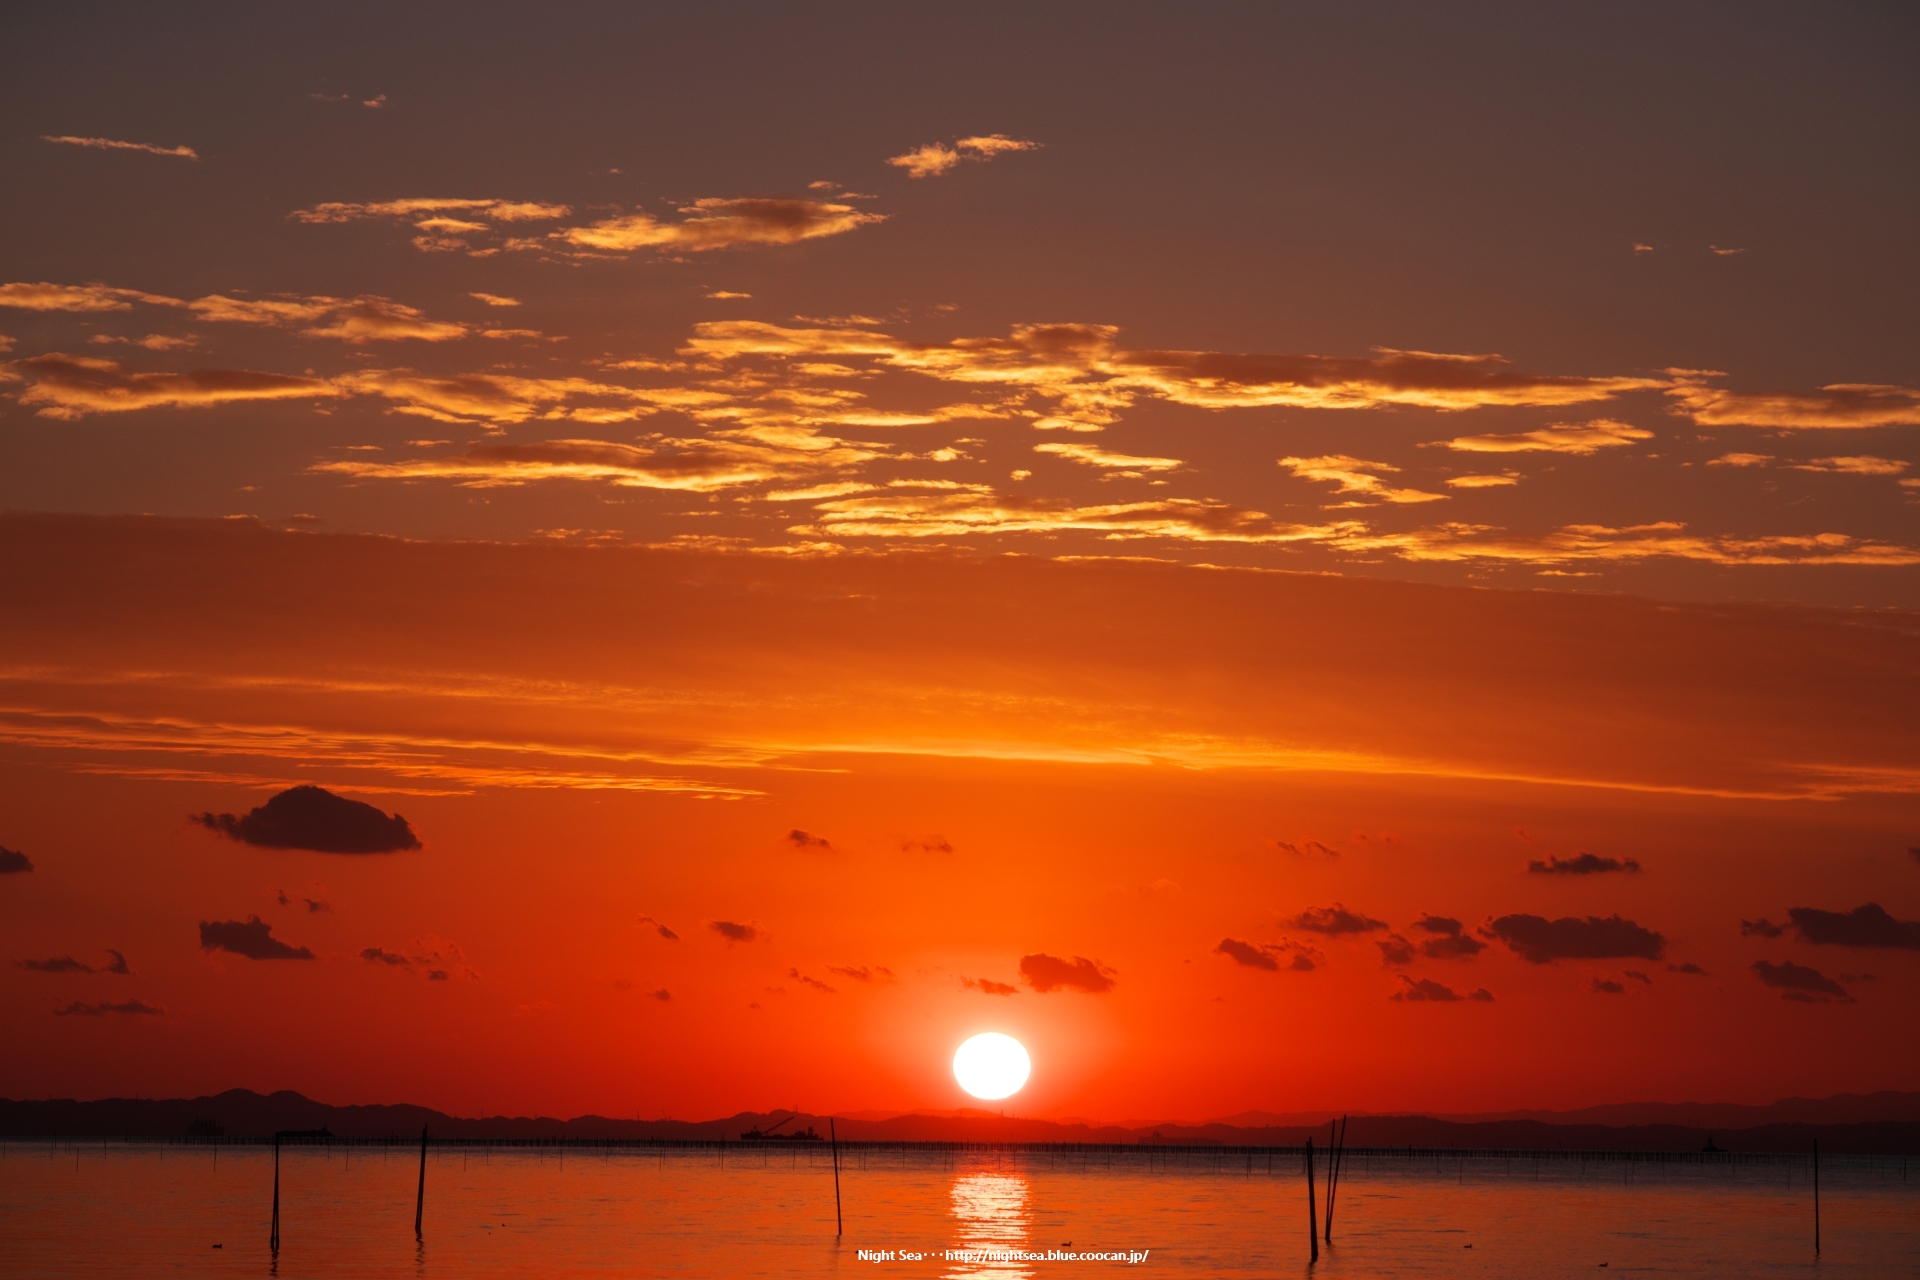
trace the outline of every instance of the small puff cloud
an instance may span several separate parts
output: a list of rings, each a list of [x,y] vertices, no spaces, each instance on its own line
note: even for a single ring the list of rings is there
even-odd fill
[[[1019,967],[1022,979],[1037,992],[1045,993],[1060,989],[1073,990],[1091,994],[1105,993],[1113,989],[1118,974],[1096,961],[1077,956],[1069,960],[1042,953],[1022,956]]]
[[[797,850],[806,851],[833,851],[833,846],[827,838],[813,834],[801,829],[796,828],[789,830],[784,839]]]
[[[92,149],[133,151],[168,157],[185,158],[196,161],[200,158],[194,148],[183,145],[170,148],[156,145],[104,138],[66,135],[41,135],[41,140],[56,144],[77,146]]]
[[[1830,945],[1860,948],[1888,948],[1920,950],[1920,921],[1902,921],[1893,917],[1877,903],[1868,903],[1849,912],[1836,912],[1804,907],[1789,908],[1788,915],[1803,940],[1816,945]]]
[[[1349,910],[1340,902],[1330,906],[1310,908],[1291,918],[1287,923],[1293,927],[1309,932],[1332,936],[1380,931],[1389,927],[1386,923]]]
[[[637,923],[640,927],[651,928],[661,939],[669,941],[680,941],[680,935],[665,924],[648,915],[642,915],[637,918]]]
[[[423,847],[402,815],[387,815],[372,805],[340,797],[318,786],[302,785],[284,791],[242,817],[208,812],[189,816],[191,821],[228,838],[259,847],[293,849],[342,854],[381,854]]]
[[[1480,988],[1463,995],[1442,984],[1430,979],[1415,980],[1405,975],[1400,975],[1400,979],[1405,985],[1405,989],[1392,994],[1388,999],[1405,1002],[1493,1002],[1494,998],[1486,988]]]
[[[1012,138],[1002,134],[962,137],[950,145],[938,142],[926,144],[886,160],[887,165],[905,169],[910,177],[915,179],[939,176],[958,166],[963,160],[988,161],[1003,153],[1038,150],[1043,144],[1027,140]]]
[[[1279,851],[1295,857],[1336,859],[1341,856],[1338,851],[1319,841],[1311,839],[1296,841],[1274,840],[1273,845]]]
[[[222,950],[254,960],[315,960],[315,954],[307,947],[293,947],[271,936],[271,926],[251,914],[246,921],[203,921],[199,923],[200,946],[207,951]]]
[[[765,937],[764,931],[755,925],[725,920],[713,920],[708,922],[708,927],[727,941],[728,947],[738,942],[754,942]]]
[[[1485,933],[1505,943],[1522,958],[1540,965],[1561,959],[1664,958],[1665,937],[1621,916],[1548,919],[1532,914],[1510,914],[1491,921]]]
[[[1582,424],[1557,424],[1527,432],[1510,434],[1492,434],[1460,437],[1442,442],[1448,449],[1465,452],[1502,453],[1535,451],[1587,456],[1605,448],[1624,446],[1653,437],[1652,432],[1609,419],[1598,419]]]
[[[1760,959],[1749,967],[1763,985],[1781,991],[1784,999],[1805,1003],[1851,1002],[1852,998],[1843,987],[1816,969],[1787,961],[1776,964]]]
[[[34,871],[34,864],[26,854],[16,850],[0,847],[0,874],[14,874]]]
[[[1338,484],[1337,493],[1358,495],[1357,499],[1335,505],[1342,507],[1364,505],[1371,501],[1404,504],[1412,504],[1446,500],[1446,495],[1388,486],[1372,471],[1398,472],[1399,468],[1387,463],[1367,461],[1344,455],[1330,455],[1311,458],[1289,457],[1279,459],[1279,465],[1290,468],[1295,477]]]
[[[117,1003],[106,1002],[92,1003],[77,1001],[54,1011],[55,1016],[82,1016],[97,1017],[117,1015],[157,1016],[165,1013],[164,1007],[149,1005],[142,1001],[135,999]]]
[[[1740,924],[1740,936],[1756,936],[1775,938],[1783,936],[1787,926],[1775,924],[1764,917],[1758,920],[1741,919]]]
[[[1624,859],[1581,852],[1566,860],[1552,854],[1544,861],[1529,861],[1527,868],[1529,874],[1544,875],[1567,875],[1580,876],[1611,873],[1636,873],[1641,870],[1639,862],[1631,858]]]
[[[975,979],[962,976],[961,985],[963,989],[977,990],[985,994],[997,996],[1013,996],[1018,994],[1018,988],[1012,985],[983,978]]]
[[[827,971],[849,979],[865,983],[894,981],[894,974],[890,969],[883,966],[869,966],[865,965],[849,966],[827,965]]]

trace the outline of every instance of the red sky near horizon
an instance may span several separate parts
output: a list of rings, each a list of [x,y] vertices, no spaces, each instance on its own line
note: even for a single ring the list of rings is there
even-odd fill
[[[577,6],[527,13],[16,8],[0,21],[0,151],[15,179],[0,196],[0,1016],[25,1032],[0,1066],[0,1096],[196,1095],[236,1086],[476,1112],[702,1117],[785,1105],[821,1112],[963,1106],[947,1062],[966,1034],[1006,1030],[1034,1054],[1021,1115],[1160,1120],[1325,1107],[1459,1111],[1920,1088],[1920,370],[1913,244],[1916,21],[1904,13],[1324,9],[978,8],[967,24],[913,10]],[[323,852],[268,835],[317,786],[360,831],[404,831],[383,851]]]

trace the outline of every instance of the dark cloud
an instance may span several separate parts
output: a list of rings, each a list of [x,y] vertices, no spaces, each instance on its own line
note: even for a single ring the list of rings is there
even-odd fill
[[[1294,927],[1305,931],[1335,936],[1384,930],[1389,927],[1386,923],[1351,911],[1338,902],[1331,906],[1311,908],[1300,913],[1288,922]]]
[[[1333,859],[1337,859],[1340,855],[1338,851],[1319,841],[1310,839],[1296,842],[1277,840],[1273,842],[1278,850],[1295,857]]]
[[[295,948],[271,936],[271,927],[256,916],[251,916],[245,921],[202,921],[199,925],[201,947],[207,951],[224,950],[253,960],[315,960],[314,952],[305,947]]]
[[[736,942],[752,942],[764,937],[763,931],[754,925],[722,920],[708,921],[708,927],[727,940],[729,946]]]
[[[1269,948],[1224,937],[1215,949],[1215,953],[1226,955],[1242,965],[1276,972],[1280,966]]]
[[[1662,935],[1617,915],[1604,918],[1597,917],[1548,919],[1532,914],[1511,914],[1491,921],[1486,933],[1500,940],[1529,962],[1544,963],[1562,959],[1664,958],[1665,940]]]
[[[1689,975],[1708,976],[1708,971],[1694,963],[1689,962],[1681,964],[1669,964],[1667,967],[1669,971]]]
[[[1920,862],[1920,846],[1915,847],[1909,847],[1908,853],[1916,862]],[[11,868],[0,867],[0,869],[9,869]]]
[[[669,990],[664,988],[659,988],[647,993],[652,998],[662,1002],[669,1002],[673,999]]]
[[[1624,972],[1625,977],[1635,980],[1647,985],[1651,985],[1652,981],[1651,977],[1643,972],[1629,970]]]
[[[31,971],[49,973],[79,972],[91,974],[98,971],[93,967],[68,956],[63,956],[41,960],[29,959],[18,962],[18,967]]]
[[[1750,969],[1765,986],[1782,991],[1784,999],[1810,1003],[1825,1003],[1852,1000],[1845,989],[1816,969],[1787,961],[1775,964],[1759,959]]]
[[[945,855],[954,853],[954,847],[946,837],[936,834],[919,839],[902,840],[901,847],[902,852],[912,853],[916,852]]]
[[[985,994],[1000,996],[1012,996],[1018,994],[1018,988],[1012,985],[985,979],[971,979],[963,976],[960,984],[964,988],[977,990]]]
[[[1381,950],[1384,965],[1392,966],[1411,964],[1416,955],[1414,946],[1408,939],[1394,932],[1387,939],[1376,941],[1375,945]]]
[[[396,813],[390,817],[374,806],[340,797],[318,786],[302,785],[284,791],[242,817],[208,812],[190,816],[191,820],[231,839],[260,847],[297,849],[340,854],[376,854],[421,848],[421,844],[403,817]]]
[[[1595,994],[1622,994],[1626,990],[1622,984],[1613,980],[1596,977],[1592,980],[1591,989]]]
[[[637,918],[638,925],[645,927],[651,927],[656,934],[664,940],[673,941],[680,941],[680,936],[674,930],[650,916],[642,915]]]
[[[1818,945],[1832,945],[1862,948],[1891,948],[1920,950],[1920,922],[1897,920],[1876,903],[1869,903],[1844,913],[1801,907],[1790,908],[1788,914],[1803,940]]]
[[[1093,994],[1103,993],[1113,989],[1117,974],[1097,961],[1077,956],[1069,960],[1042,953],[1034,953],[1022,957],[1019,967],[1022,978],[1036,991],[1044,993],[1063,988]]]
[[[1421,953],[1431,959],[1469,959],[1484,949],[1485,944],[1465,932],[1461,923],[1458,919],[1423,914],[1412,926],[1435,936],[1424,941],[1420,946]]]
[[[1390,996],[1391,1000],[1409,1002],[1459,1002],[1464,1001],[1493,1002],[1494,998],[1487,989],[1481,988],[1463,995],[1442,984],[1429,979],[1416,980],[1401,974],[1401,980],[1405,985],[1405,989]]]
[[[107,948],[105,953],[113,958],[107,965],[98,967],[80,961],[70,956],[53,957],[44,960],[28,959],[19,962],[17,967],[30,971],[48,973],[68,973],[109,974],[131,976],[133,972],[121,952]]]
[[[379,947],[369,947],[362,950],[360,954],[361,958],[369,962],[393,966],[406,966],[410,963],[406,955],[391,952]]]
[[[802,973],[795,968],[790,968],[789,973],[790,978],[824,993],[831,994],[837,993],[836,989],[825,983]]]
[[[277,892],[277,900],[280,905],[287,906],[297,901],[303,903],[310,914],[323,912],[332,910],[331,903],[302,895],[292,897],[282,890]]]
[[[1612,873],[1638,873],[1641,869],[1640,864],[1632,858],[1620,859],[1581,852],[1565,860],[1551,854],[1545,861],[1528,861],[1529,874],[1554,875],[1586,875]]]
[[[1773,938],[1781,937],[1785,932],[1785,926],[1777,925],[1763,918],[1758,920],[1740,920],[1740,936],[1759,936]]]
[[[842,966],[828,965],[828,971],[852,980],[867,983],[877,980],[884,982],[893,981],[894,975],[891,970],[883,966]]]
[[[803,850],[831,851],[833,847],[830,841],[823,837],[814,835],[804,830],[796,828],[789,831],[785,837],[796,849]]]
[[[0,846],[0,874],[21,873],[34,871],[34,863],[23,853]]]
[[[54,1010],[55,1016],[79,1016],[100,1017],[110,1015],[164,1015],[164,1008],[149,1005],[139,1000],[135,999],[119,1003],[102,1002],[98,1003],[74,1002],[61,1009]]]

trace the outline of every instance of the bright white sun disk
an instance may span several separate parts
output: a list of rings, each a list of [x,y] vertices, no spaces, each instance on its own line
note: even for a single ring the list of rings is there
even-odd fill
[[[995,1101],[1019,1092],[1031,1074],[1031,1061],[1027,1052],[1018,1040],[1001,1033],[990,1032],[974,1035],[960,1046],[953,1059],[953,1069],[957,1081],[966,1092],[979,1099]]]

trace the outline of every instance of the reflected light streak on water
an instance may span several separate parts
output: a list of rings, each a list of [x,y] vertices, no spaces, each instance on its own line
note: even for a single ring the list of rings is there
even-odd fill
[[[1027,1179],[1017,1174],[977,1173],[955,1177],[950,1194],[953,1216],[958,1225],[956,1246],[966,1249],[1007,1250],[1031,1248]],[[1032,1277],[1031,1266],[1011,1260],[983,1260],[958,1263],[945,1274],[950,1277],[983,1276],[1010,1277]]]

